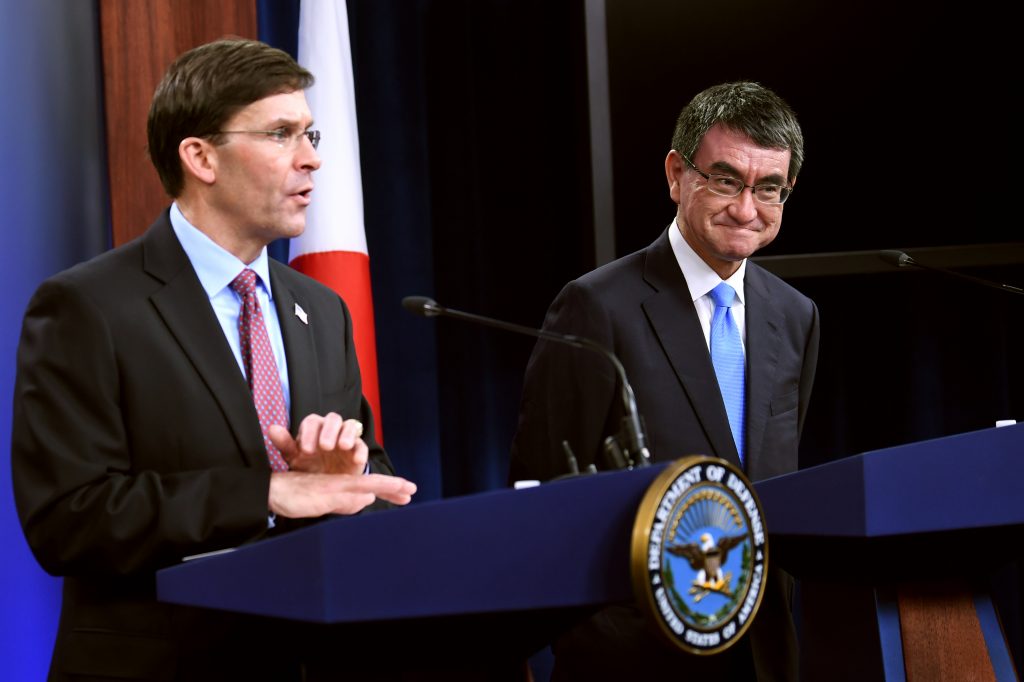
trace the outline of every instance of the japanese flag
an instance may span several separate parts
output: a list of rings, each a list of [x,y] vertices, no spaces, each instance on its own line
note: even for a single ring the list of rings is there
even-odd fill
[[[298,61],[316,77],[316,83],[306,91],[307,100],[322,138],[318,151],[324,163],[315,175],[314,199],[307,209],[306,231],[290,243],[290,265],[332,288],[344,299],[352,313],[354,338],[363,384],[363,390],[376,418],[378,440],[382,441],[381,416],[368,250],[365,236],[357,123],[346,2],[331,0],[303,0],[300,7]]]

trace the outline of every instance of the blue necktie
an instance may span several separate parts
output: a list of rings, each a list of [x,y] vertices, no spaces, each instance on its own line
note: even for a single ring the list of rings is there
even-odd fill
[[[731,312],[731,307],[736,295],[734,290],[727,282],[722,282],[710,293],[716,305],[711,323],[710,338],[711,357],[725,405],[731,429],[742,466],[744,463],[745,366],[744,356],[739,331]]]

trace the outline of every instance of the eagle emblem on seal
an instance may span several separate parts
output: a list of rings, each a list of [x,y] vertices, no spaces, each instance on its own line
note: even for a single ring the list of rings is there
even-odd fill
[[[723,536],[716,541],[710,533],[701,533],[699,544],[691,543],[665,546],[666,551],[675,556],[685,558],[696,573],[689,594],[694,595],[694,599],[697,603],[710,592],[717,592],[731,597],[730,585],[732,578],[731,572],[723,573],[723,566],[727,560],[729,550],[740,544],[747,538],[743,535]]]

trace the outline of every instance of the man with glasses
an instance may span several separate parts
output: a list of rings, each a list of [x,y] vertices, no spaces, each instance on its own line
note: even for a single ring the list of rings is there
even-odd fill
[[[51,278],[40,286],[27,309],[19,350],[12,441],[13,479],[18,510],[27,540],[40,564],[51,574],[64,576],[64,601],[49,679],[292,680],[302,676],[296,648],[264,623],[222,613],[156,602],[154,572],[189,556],[248,543],[328,515],[357,513],[375,502],[408,504],[416,485],[397,476],[374,434],[374,420],[362,392],[348,309],[333,291],[266,256],[269,242],[302,233],[320,159],[315,150],[320,138],[303,94],[314,78],[286,53],[252,40],[219,40],[185,52],[171,66],[154,94],[148,121],[149,153],[172,203],[141,238]],[[291,576],[267,576],[267,590],[279,590]]]
[[[567,284],[550,307],[544,328],[585,337],[607,346],[619,357],[633,386],[653,461],[668,461],[696,453],[727,459],[756,481],[797,469],[798,444],[815,372],[819,330],[817,309],[812,301],[747,259],[774,239],[803,160],[803,136],[793,111],[775,93],[753,82],[716,85],[696,95],[680,114],[665,165],[669,195],[678,208],[673,223],[647,248],[619,259]],[[668,649],[634,606],[608,607],[555,643],[555,680],[612,679],[666,679],[791,680],[797,677],[797,650],[791,610],[792,579],[771,568],[761,609],[746,636],[727,651],[710,657],[691,656]],[[567,473],[564,442],[582,466],[610,467],[603,454],[603,440],[616,432],[624,414],[614,371],[599,355],[540,340],[531,357],[525,378],[519,426],[512,450],[511,479],[546,479]]]

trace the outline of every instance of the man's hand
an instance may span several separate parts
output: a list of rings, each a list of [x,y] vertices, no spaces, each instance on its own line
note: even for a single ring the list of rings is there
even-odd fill
[[[415,484],[403,478],[378,474],[365,474],[368,458],[368,447],[361,437],[363,426],[357,419],[345,419],[333,412],[323,416],[312,414],[302,420],[295,438],[283,426],[273,425],[268,431],[269,438],[281,452],[290,469],[286,472],[276,472],[271,475],[269,498],[269,511],[281,516],[293,518],[317,517],[329,514],[355,514],[379,498],[400,506],[408,504],[416,490]]]
[[[271,512],[284,517],[294,518],[317,517],[331,513],[340,514],[355,514],[379,498],[400,505],[408,504],[416,490],[415,484],[403,478],[378,474],[359,475],[310,473],[289,471],[271,473],[269,497],[269,508]]]
[[[312,414],[303,419],[298,429],[297,436],[293,439],[287,429],[278,425],[271,426],[268,431],[269,439],[281,452],[291,471],[314,473],[343,474],[358,475],[364,473],[368,458],[368,447],[361,437],[363,428],[362,423],[354,419],[345,420],[339,414],[332,412],[324,416]]]

